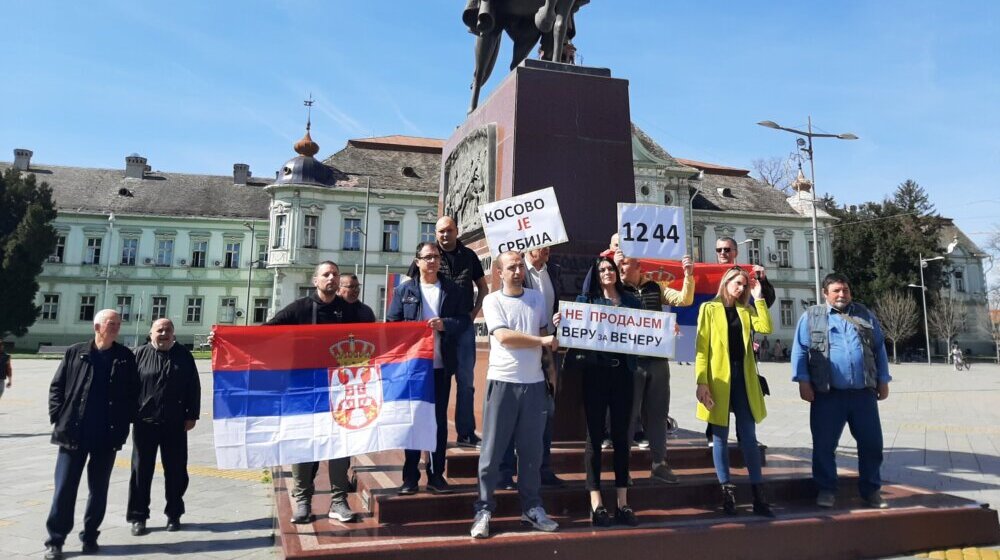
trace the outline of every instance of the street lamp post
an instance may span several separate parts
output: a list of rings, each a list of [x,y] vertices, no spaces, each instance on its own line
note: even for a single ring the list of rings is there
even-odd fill
[[[103,307],[109,309],[111,308],[108,299],[109,286],[112,262],[114,254],[113,240],[115,217],[114,213],[110,211],[108,219],[110,229],[109,236],[109,244],[107,253],[108,257],[105,272],[105,282],[103,298]]]
[[[251,290],[252,274],[253,266],[259,261],[251,260],[248,263],[248,274],[247,291],[246,304],[245,325],[249,326],[249,322],[251,313]],[[250,242],[248,247],[252,258],[253,245],[255,240],[255,222],[251,221],[242,223],[250,232]]]
[[[908,284],[908,287],[918,288],[921,289],[923,314],[925,334],[925,341],[927,360],[927,364],[931,366],[931,355],[926,298],[926,288],[923,270],[927,263],[936,260],[942,260],[946,257],[940,256],[927,259],[923,258],[922,254],[918,254],[920,273],[920,285]]]
[[[811,116],[809,116],[807,130],[805,131],[784,127],[772,121],[767,120],[756,123],[765,127],[789,132],[801,136],[797,141],[800,150],[807,154],[810,165],[810,179],[812,183],[812,214],[811,218],[813,239],[813,260],[816,302],[821,302],[821,296],[819,262],[819,246],[816,205],[817,196],[814,167],[813,148],[813,138],[836,138],[846,140],[856,140],[857,136],[851,133],[833,134],[813,132],[811,124]]]
[[[361,285],[360,301],[364,302],[364,292],[366,284],[368,244],[369,219],[370,203],[372,194],[370,177],[368,176],[365,189],[366,195],[365,200],[363,228],[354,228],[363,237],[362,252]],[[385,199],[384,195],[375,192],[375,197],[379,199]]]

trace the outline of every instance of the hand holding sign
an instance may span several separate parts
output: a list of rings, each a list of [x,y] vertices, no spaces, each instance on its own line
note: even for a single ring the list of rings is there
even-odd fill
[[[672,207],[650,204],[623,204],[619,203],[619,227],[620,249],[625,256],[636,258],[648,258],[662,260],[679,260],[686,252],[686,239],[683,209],[679,207]]]

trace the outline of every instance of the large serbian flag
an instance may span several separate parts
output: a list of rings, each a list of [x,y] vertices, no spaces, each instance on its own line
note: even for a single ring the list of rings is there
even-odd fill
[[[675,343],[675,360],[681,362],[693,362],[695,358],[695,345],[698,310],[703,303],[716,297],[722,277],[734,265],[710,264],[696,263],[694,268],[695,288],[694,302],[691,306],[685,307],[664,306],[664,310],[676,313],[679,334]],[[680,261],[664,261],[641,259],[640,266],[642,273],[662,286],[678,290],[682,289],[683,277],[683,268]],[[739,265],[750,273],[753,268],[749,265]]]
[[[436,428],[434,411],[433,368],[434,341],[432,332],[424,323],[401,323],[381,324],[232,327],[216,327],[213,348],[214,407],[213,416],[218,468],[256,468],[316,461],[390,449],[434,450]]]

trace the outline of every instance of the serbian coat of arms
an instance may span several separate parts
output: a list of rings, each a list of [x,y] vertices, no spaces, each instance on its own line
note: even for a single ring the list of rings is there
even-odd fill
[[[370,342],[356,339],[353,335],[330,346],[329,351],[338,365],[328,368],[330,407],[334,422],[345,429],[354,430],[366,427],[377,419],[382,408],[383,402],[382,375],[378,364],[369,364],[375,350],[375,345]]]

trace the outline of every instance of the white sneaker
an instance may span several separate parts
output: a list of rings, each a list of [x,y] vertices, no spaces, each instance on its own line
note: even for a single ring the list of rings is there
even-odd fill
[[[557,522],[548,517],[543,507],[537,506],[522,514],[521,521],[532,526],[536,529],[545,532],[553,532],[557,530],[559,526]]]
[[[484,539],[489,537],[489,524],[492,513],[484,509],[476,513],[470,533],[471,537],[478,539]]]

